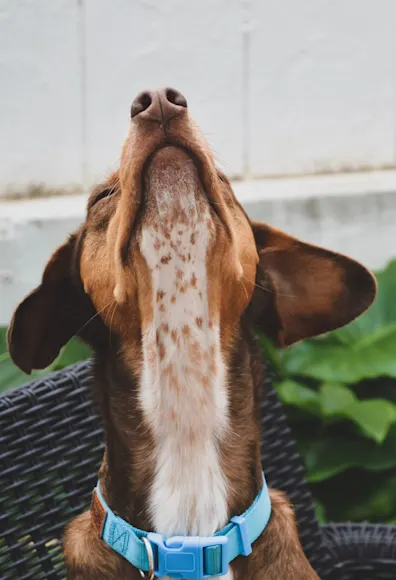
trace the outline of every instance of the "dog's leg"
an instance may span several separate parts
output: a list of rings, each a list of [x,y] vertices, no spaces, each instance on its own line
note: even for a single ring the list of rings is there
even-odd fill
[[[238,558],[234,566],[234,580],[319,580],[318,576],[312,568],[303,552],[299,539],[293,511],[285,497],[281,492],[270,490],[272,509],[271,520],[265,531],[255,543],[252,554],[247,558]]]
[[[103,542],[100,539],[96,530],[93,526],[89,512],[85,512],[73,520],[66,528],[64,539],[64,555],[68,573],[67,580],[118,580],[121,578],[124,580],[135,580],[140,579],[139,572],[135,569],[125,560]]]

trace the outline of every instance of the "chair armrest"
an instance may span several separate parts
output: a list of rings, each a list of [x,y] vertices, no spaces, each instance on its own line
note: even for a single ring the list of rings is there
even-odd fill
[[[395,580],[396,576],[396,526],[391,525],[357,524],[341,523],[343,524],[329,524],[322,526],[324,541],[332,555],[335,566],[328,579],[335,580]]]

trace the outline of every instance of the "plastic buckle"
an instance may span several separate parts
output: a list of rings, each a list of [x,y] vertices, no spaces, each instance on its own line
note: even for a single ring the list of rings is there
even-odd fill
[[[252,547],[250,539],[249,540],[246,524],[246,520],[244,516],[233,516],[230,521],[238,526],[241,541],[242,545],[242,550],[241,554],[248,557],[252,552]]]
[[[221,576],[227,574],[228,570],[228,538],[224,536],[202,537],[190,537],[176,536],[165,540],[162,535],[154,533],[149,533],[147,537],[153,547],[156,562],[155,571],[155,575],[160,578],[164,576],[168,576],[179,579],[193,579],[197,580],[217,575]],[[204,557],[204,549],[209,547],[221,545],[221,569],[215,574],[205,574]]]

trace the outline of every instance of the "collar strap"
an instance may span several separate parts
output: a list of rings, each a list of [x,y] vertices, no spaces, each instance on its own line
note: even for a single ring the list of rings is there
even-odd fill
[[[177,536],[166,539],[158,533],[149,533],[134,527],[118,516],[109,508],[101,492],[99,482],[93,492],[91,511],[92,521],[100,536],[109,546],[142,572],[151,573],[150,556],[153,556],[155,577],[168,576],[179,579],[198,579],[227,574],[229,563],[240,555],[248,556],[252,551],[252,545],[265,529],[269,521],[271,513],[271,503],[265,478],[263,473],[263,487],[248,510],[241,515],[231,518],[229,524],[209,537]]]

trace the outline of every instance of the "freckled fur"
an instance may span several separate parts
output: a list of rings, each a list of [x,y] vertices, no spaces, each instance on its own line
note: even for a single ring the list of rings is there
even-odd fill
[[[141,383],[140,398],[146,421],[150,424],[155,439],[155,475],[151,491],[149,508],[155,528],[167,534],[209,535],[227,523],[227,485],[220,466],[218,445],[224,435],[227,424],[227,403],[224,365],[221,358],[218,328],[209,329],[206,272],[206,254],[210,234],[206,224],[207,208],[203,206],[194,167],[188,159],[183,159],[182,169],[173,164],[151,168],[147,186],[151,215],[152,220],[161,224],[158,234],[149,226],[142,228],[141,251],[152,274],[153,293],[158,293],[161,287],[165,296],[162,309],[155,304],[153,322],[143,331],[143,370]],[[167,299],[178,280],[192,278],[200,280],[200,288],[180,286],[174,301]],[[210,350],[217,361],[218,375],[210,374],[209,365],[202,364],[199,354]],[[162,341],[156,362],[149,364],[148,354],[153,345],[153,337],[159,330]],[[158,238],[164,242],[165,253],[169,250],[169,259],[165,264],[157,251],[155,242]],[[165,323],[171,330],[171,335],[164,336],[161,329]],[[181,257],[189,252],[191,256],[190,263],[185,263]],[[199,289],[205,297],[204,301],[197,301]],[[175,174],[186,180],[186,186],[181,185]],[[164,374],[164,368],[171,368],[169,375]],[[180,214],[186,227],[181,229]],[[193,240],[190,232],[192,228],[196,230]],[[176,216],[173,221],[166,219],[171,215]],[[177,335],[181,339],[175,346]],[[158,259],[162,264],[157,270]],[[181,243],[175,244],[177,237]]]

